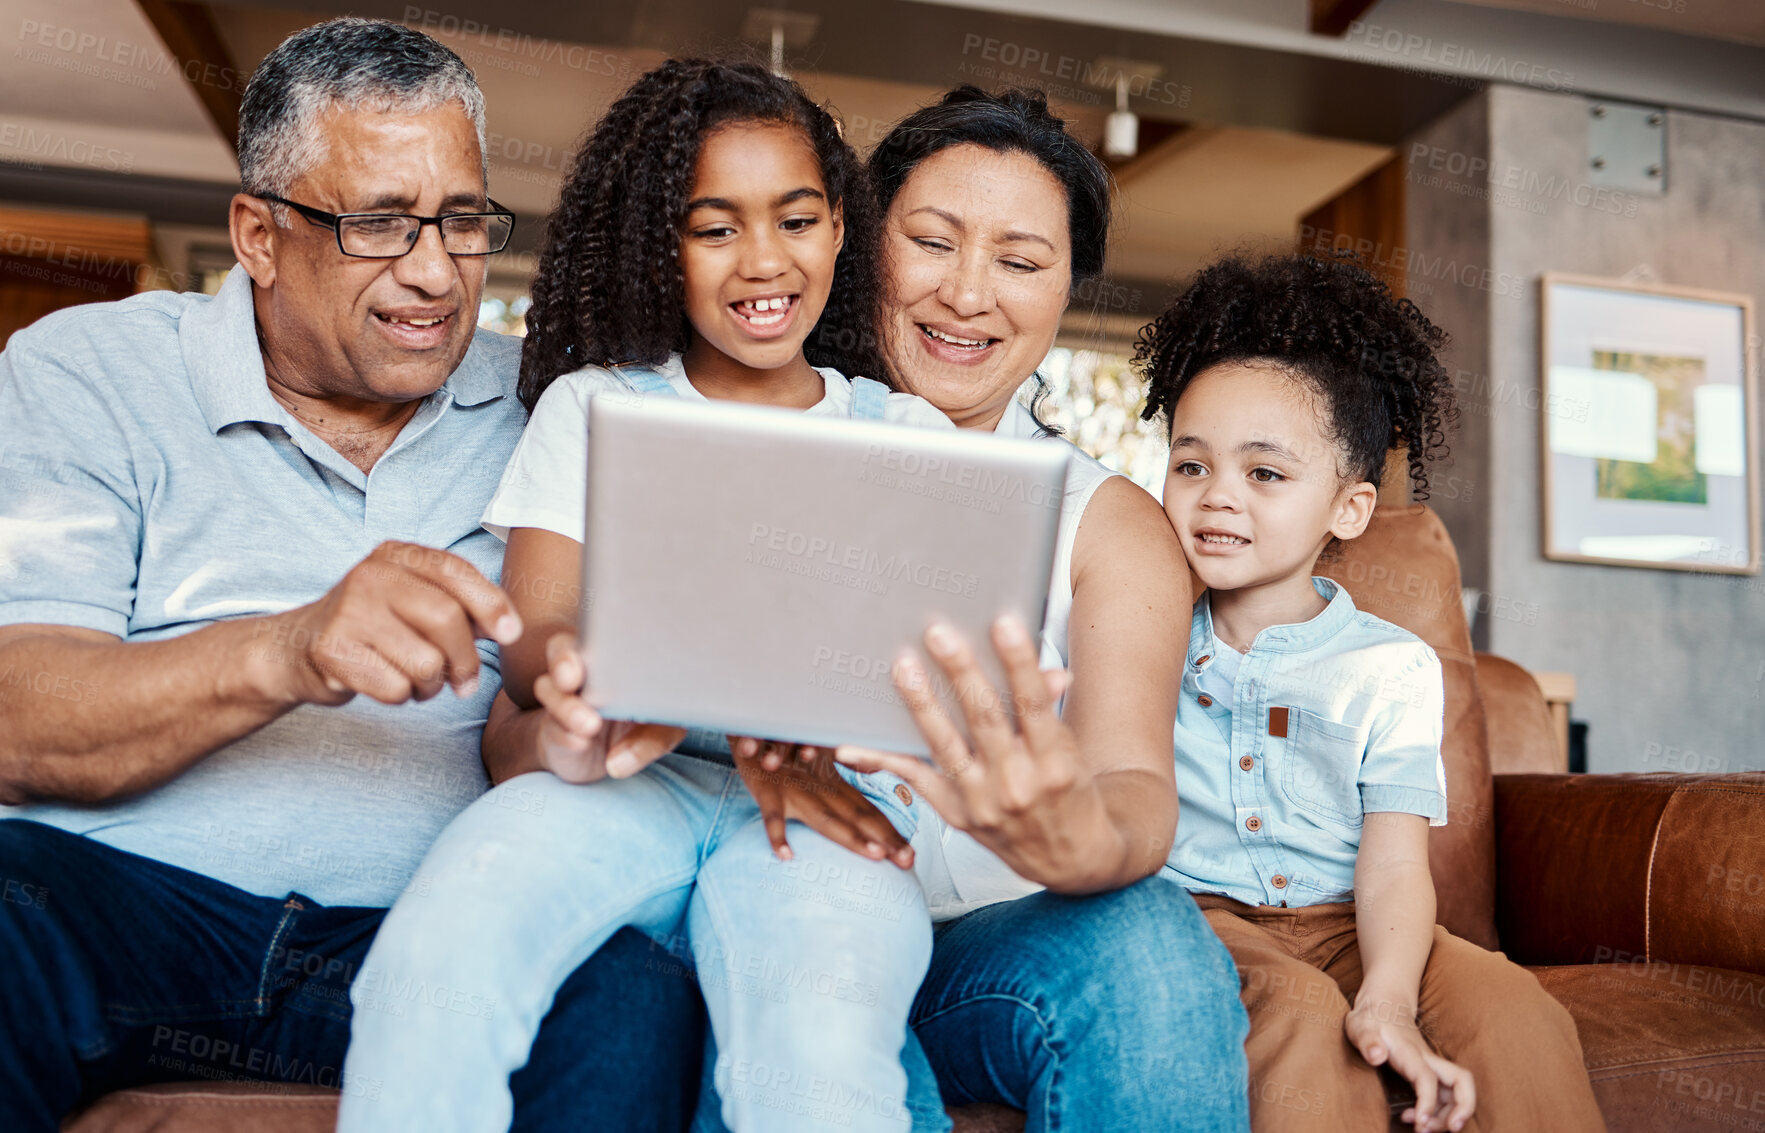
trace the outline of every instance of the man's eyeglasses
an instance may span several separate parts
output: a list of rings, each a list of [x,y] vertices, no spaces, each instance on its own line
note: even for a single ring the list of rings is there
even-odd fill
[[[457,256],[481,256],[499,253],[509,244],[516,217],[493,200],[488,201],[494,211],[475,213],[453,213],[430,217],[387,213],[330,213],[270,194],[255,194],[261,198],[294,210],[312,224],[333,229],[340,252],[351,257],[385,259],[403,257],[415,247],[424,226],[435,225],[440,231],[445,253]]]

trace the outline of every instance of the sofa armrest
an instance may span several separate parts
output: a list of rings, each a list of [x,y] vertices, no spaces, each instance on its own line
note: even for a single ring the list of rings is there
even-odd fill
[[[1490,771],[1495,775],[1529,773],[1559,773],[1567,771],[1566,760],[1560,748],[1551,708],[1534,674],[1515,663],[1490,652],[1475,653],[1476,678],[1483,697],[1488,739]]]
[[[1496,775],[1497,926],[1506,953],[1517,962],[1535,965],[1646,961],[1703,965],[1765,974],[1765,771],[1723,775]]]

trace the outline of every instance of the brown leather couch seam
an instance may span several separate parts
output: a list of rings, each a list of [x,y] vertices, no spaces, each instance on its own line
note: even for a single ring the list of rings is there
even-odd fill
[[[1651,842],[1651,847],[1645,877],[1644,910],[1644,961],[1652,961],[1652,889],[1655,861],[1665,816],[1673,798],[1679,792],[1676,788],[1669,792],[1667,801],[1658,813],[1656,825]]]
[[[1596,1068],[1659,1065],[1686,1058],[1708,1057],[1725,1064],[1736,1060],[1734,1056],[1757,1054],[1758,1058],[1748,1058],[1741,1061],[1765,1061],[1765,1053],[1756,1042],[1733,1046],[1718,1046],[1706,1045],[1695,1047],[1676,1046],[1670,1057],[1639,1059],[1621,1059],[1614,1061],[1593,1063],[1589,1065],[1590,1073]]]
[[[1589,1076],[1592,1081],[1613,1081],[1661,1073],[1664,1063],[1656,1063],[1654,1069],[1641,1069],[1627,1070],[1621,1073],[1607,1073],[1590,1068]],[[1692,1067],[1675,1067],[1679,1069],[1707,1069],[1711,1066],[1727,1066],[1760,1063],[1765,1063],[1765,1056],[1756,1058],[1736,1059],[1724,1059],[1719,1062],[1714,1062],[1706,1066]]]
[[[1765,793],[1765,786],[1742,789],[1712,785],[1691,784],[1681,787],[1675,787],[1672,793],[1708,793],[1741,795],[1755,798]]]

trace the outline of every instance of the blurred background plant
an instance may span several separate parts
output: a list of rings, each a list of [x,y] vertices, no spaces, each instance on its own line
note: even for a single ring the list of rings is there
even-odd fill
[[[1168,446],[1157,424],[1139,418],[1145,403],[1144,383],[1132,372],[1128,355],[1100,350],[1054,347],[1038,370],[1049,391],[1037,413],[1044,422],[1059,427],[1069,439],[1110,468],[1123,473],[1157,496],[1161,496]],[[1037,392],[1033,381],[1019,393],[1027,405]]]

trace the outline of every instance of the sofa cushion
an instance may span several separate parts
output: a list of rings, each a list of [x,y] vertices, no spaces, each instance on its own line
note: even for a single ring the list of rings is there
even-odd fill
[[[334,1090],[316,1086],[241,1082],[237,1083],[182,1083],[151,1085],[112,1092],[62,1123],[62,1133],[328,1133],[335,1128],[339,1094]]]
[[[1347,543],[1315,569],[1345,587],[1357,607],[1413,632],[1435,650],[1443,667],[1446,697],[1443,756],[1447,781],[1448,824],[1430,832],[1430,858],[1437,895],[1437,921],[1456,935],[1490,949],[1498,948],[1495,926],[1495,867],[1492,790],[1482,699],[1476,677],[1476,664],[1462,602],[1457,554],[1438,516],[1422,504],[1378,508],[1364,535]]]
[[[1765,1129],[1765,978],[1742,972],[1693,965],[1638,961],[1633,963],[1532,968],[1542,985],[1568,1009],[1575,1020],[1596,1096],[1612,1133]]]

